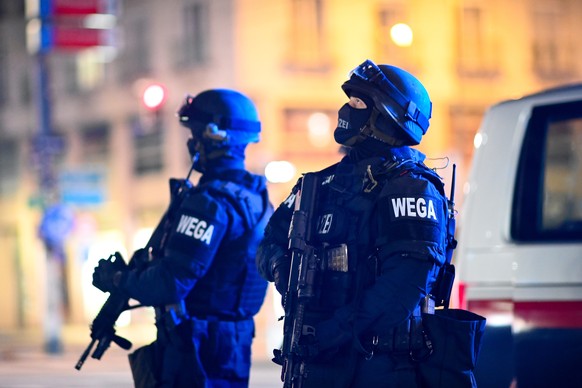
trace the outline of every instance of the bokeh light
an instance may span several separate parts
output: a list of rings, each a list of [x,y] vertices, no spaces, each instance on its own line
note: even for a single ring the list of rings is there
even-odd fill
[[[404,23],[396,23],[390,30],[390,35],[392,40],[397,46],[402,47],[408,47],[412,45],[413,39],[413,32],[410,26]]]

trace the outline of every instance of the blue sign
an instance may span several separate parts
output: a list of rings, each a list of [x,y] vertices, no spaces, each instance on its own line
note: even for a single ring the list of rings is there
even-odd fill
[[[77,206],[91,206],[100,205],[104,203],[106,199],[106,181],[105,172],[98,170],[86,170],[80,169],[78,170],[68,170],[61,173],[59,179],[59,185],[61,196],[61,201],[64,203]]]

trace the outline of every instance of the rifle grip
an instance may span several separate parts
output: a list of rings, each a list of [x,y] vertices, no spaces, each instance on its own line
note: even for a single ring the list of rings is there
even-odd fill
[[[125,350],[129,350],[132,346],[132,343],[128,340],[127,339],[117,335],[114,335],[112,339],[114,343],[115,343],[120,347]]]

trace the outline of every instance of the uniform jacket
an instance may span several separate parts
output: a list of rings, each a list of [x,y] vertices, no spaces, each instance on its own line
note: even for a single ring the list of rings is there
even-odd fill
[[[255,264],[256,249],[263,236],[263,229],[273,210],[268,200],[265,179],[242,170],[227,170],[220,173],[206,173],[200,179],[198,185],[183,192],[179,198],[172,198],[178,203],[166,215],[162,221],[166,225],[161,252],[147,266],[135,268],[123,276],[120,286],[132,297],[145,305],[159,306],[177,303],[185,299],[188,313],[192,316],[204,319],[210,316],[226,320],[238,320],[251,317],[258,312],[265,296],[266,283],[258,274]]]
[[[314,325],[321,349],[339,346],[367,332],[385,332],[408,319],[424,296],[429,293],[438,271],[445,259],[447,205],[442,186],[436,174],[423,165],[424,155],[407,147],[389,148],[385,155],[356,161],[348,155],[337,164],[319,172],[322,187],[318,198],[313,246],[347,243],[350,268],[356,273],[345,296],[340,295],[340,301],[333,301],[333,295],[327,296],[320,307],[325,310],[332,303],[333,311]],[[287,199],[278,207],[267,227],[257,260],[261,275],[272,282],[272,263],[287,253],[287,235],[296,195],[300,185],[298,184]],[[429,175],[438,179],[426,179]]]

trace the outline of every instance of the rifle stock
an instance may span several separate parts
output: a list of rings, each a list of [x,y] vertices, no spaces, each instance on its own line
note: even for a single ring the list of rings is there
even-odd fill
[[[301,188],[296,203],[296,207],[293,214],[289,234],[289,247],[291,255],[290,273],[288,287],[284,299],[284,337],[281,355],[283,365],[281,378],[284,383],[284,387],[301,387],[305,372],[305,362],[297,352],[297,348],[302,334],[305,308],[306,304],[313,295],[313,287],[314,277],[317,265],[313,247],[309,245],[312,230],[311,223],[313,219],[318,183],[318,176],[313,173],[308,173],[303,176]]]

